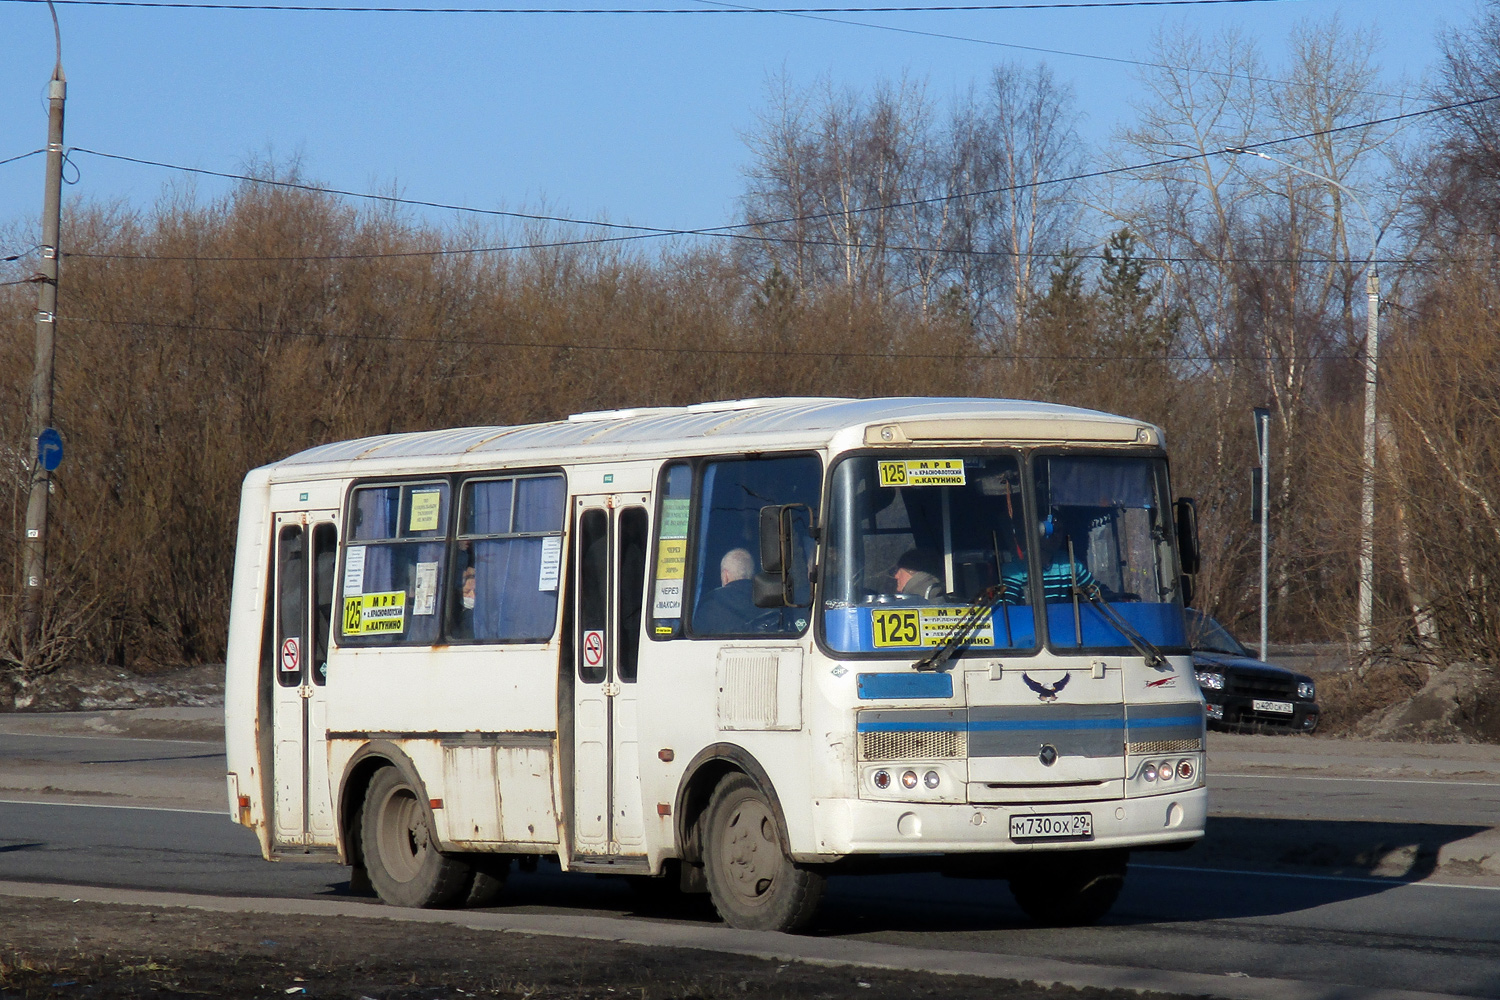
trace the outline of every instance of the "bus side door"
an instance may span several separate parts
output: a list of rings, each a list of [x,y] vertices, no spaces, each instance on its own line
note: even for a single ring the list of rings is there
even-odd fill
[[[644,855],[645,851],[639,772],[636,683],[644,598],[645,561],[649,532],[646,495],[587,496],[575,499],[576,577],[573,588],[575,635],[573,817],[574,854],[585,857]]]
[[[271,678],[266,679],[272,690],[272,731],[273,839],[279,847],[333,846],[337,841],[327,769],[325,684],[332,612],[337,545],[336,513],[320,511],[276,514],[275,522],[275,654]]]

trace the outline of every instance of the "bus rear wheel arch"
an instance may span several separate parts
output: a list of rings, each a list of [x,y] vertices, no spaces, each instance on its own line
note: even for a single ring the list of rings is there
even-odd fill
[[[825,878],[818,869],[793,862],[774,806],[755,781],[741,772],[725,774],[715,788],[700,823],[700,836],[706,880],[715,909],[727,924],[740,929],[795,931],[805,927],[813,918],[824,892]]]
[[[361,815],[360,834],[364,865],[373,888],[385,903],[396,906],[425,908],[440,907],[462,902],[473,884],[473,869],[463,858],[440,851],[432,811],[421,790],[396,767],[390,766],[375,772],[366,791]]]

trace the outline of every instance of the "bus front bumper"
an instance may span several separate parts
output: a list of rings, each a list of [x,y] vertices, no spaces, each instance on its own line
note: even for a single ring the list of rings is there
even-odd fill
[[[1117,848],[1153,848],[1190,843],[1203,835],[1207,810],[1207,791],[1202,787],[1167,794],[1077,803],[1064,802],[1013,806],[876,801],[861,799],[821,799],[814,806],[815,850],[794,852],[795,860],[811,863],[860,854],[992,853]],[[1089,835],[1011,837],[1012,816],[1057,817],[1059,822],[1075,824],[1080,813],[1089,815]]]

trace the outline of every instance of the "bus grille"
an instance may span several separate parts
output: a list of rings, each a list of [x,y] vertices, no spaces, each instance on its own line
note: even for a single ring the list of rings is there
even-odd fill
[[[1202,739],[1176,740],[1127,743],[1126,748],[1127,754],[1147,754],[1197,752],[1203,749]]]
[[[898,732],[877,731],[859,733],[861,759],[868,761],[909,760],[922,760],[965,757],[967,753],[967,733],[960,731],[928,731]]]

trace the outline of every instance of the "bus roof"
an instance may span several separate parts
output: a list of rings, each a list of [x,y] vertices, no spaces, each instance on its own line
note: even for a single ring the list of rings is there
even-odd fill
[[[1039,402],[981,398],[897,397],[865,399],[804,397],[731,400],[673,407],[648,407],[579,413],[557,421],[526,425],[459,428],[368,437],[313,447],[264,468],[273,480],[344,474],[362,475],[445,466],[472,467],[528,461],[549,464],[712,452],[823,447],[838,433],[889,424],[894,432],[878,443],[989,439],[1135,442],[1161,445],[1161,431],[1148,423],[1087,409]]]

